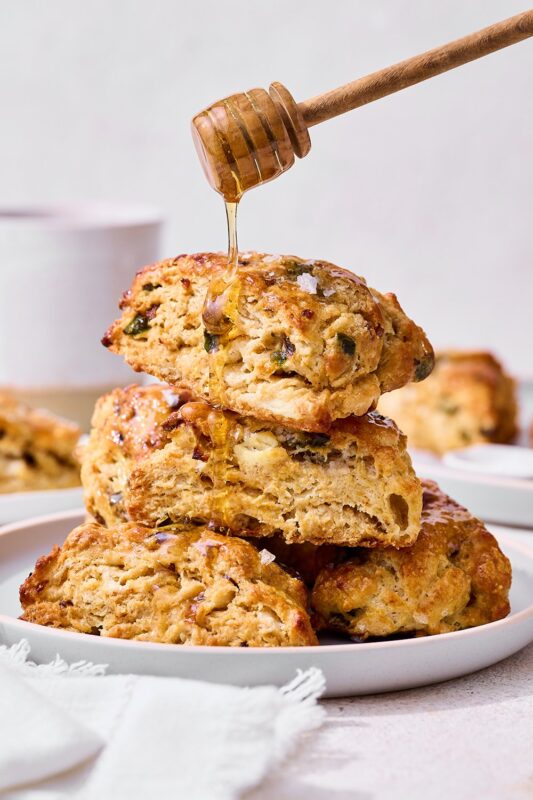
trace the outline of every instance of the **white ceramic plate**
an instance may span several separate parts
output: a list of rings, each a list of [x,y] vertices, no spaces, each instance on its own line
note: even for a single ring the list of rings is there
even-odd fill
[[[533,480],[533,448],[511,445],[485,443],[473,445],[463,449],[450,451],[444,454],[443,463],[447,466],[457,469],[504,477]]]
[[[23,492],[0,494],[0,525],[27,519],[33,517],[69,510],[79,509],[82,504],[82,488],[71,488],[67,489]]]
[[[296,670],[316,666],[323,670],[327,683],[327,696],[343,696],[400,690],[447,680],[484,668],[510,655],[533,641],[533,549],[519,541],[509,532],[494,530],[513,564],[512,614],[506,619],[470,630],[424,638],[359,644],[331,640],[316,647],[288,648],[248,648],[194,647],[147,643],[97,637],[57,630],[19,621],[18,587],[32,569],[37,557],[48,552],[55,543],[60,544],[71,529],[82,521],[83,513],[66,512],[7,526],[0,531],[0,642],[10,645],[25,637],[30,643],[33,657],[39,662],[50,661],[58,653],[68,661],[88,660],[109,665],[109,672],[167,675],[238,685],[283,684],[293,677]]]
[[[486,474],[468,468],[463,465],[462,469],[448,465],[438,457],[428,452],[411,449],[410,452],[415,470],[418,476],[436,481],[443,491],[468,508],[471,513],[483,519],[500,524],[533,528],[533,480]]]

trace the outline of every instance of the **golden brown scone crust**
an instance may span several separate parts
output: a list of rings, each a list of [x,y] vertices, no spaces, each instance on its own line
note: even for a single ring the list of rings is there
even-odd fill
[[[379,406],[381,411],[394,419],[407,437],[410,446],[429,450],[439,454],[476,443],[487,442],[506,443],[513,440],[517,432],[517,406],[515,382],[504,370],[499,361],[489,352],[446,351],[437,354],[435,367],[430,377],[422,383],[409,385],[398,391],[381,398]]]
[[[0,493],[73,487],[80,485],[79,466],[75,451],[81,432],[77,425],[43,410],[31,408],[20,402],[9,392],[0,390]]]
[[[134,386],[115,390],[98,401],[93,418],[93,428],[83,457],[82,478],[88,511],[108,526],[128,519],[154,526],[166,521],[178,522],[188,519],[211,521],[245,536],[269,536],[278,532],[286,541],[372,546],[379,545],[408,546],[415,540],[420,528],[422,490],[405,448],[405,438],[393,423],[375,413],[338,421],[326,435],[300,432],[212,408],[205,402],[187,402],[189,392],[158,385],[144,387]]]
[[[203,528],[169,526],[155,531],[133,523],[106,528],[94,523],[85,523],[70,533],[61,548],[55,546],[50,554],[39,559],[33,572],[21,586],[20,597],[24,620],[38,624],[108,637],[177,644],[232,646],[303,646],[317,643],[307,612],[307,592],[301,581],[289,575],[245,540],[220,535]]]
[[[184,255],[146,267],[136,278],[121,302],[122,316],[112,325],[101,341],[114,352],[121,354],[134,369],[191,389],[195,395],[242,414],[308,431],[327,431],[335,419],[364,414],[374,407],[381,393],[428,376],[433,364],[433,351],[423,331],[407,318],[393,294],[383,295],[368,288],[362,279],[325,261],[305,261],[294,256],[277,257],[254,253],[241,254],[238,275],[238,300],[231,313],[233,324],[228,334],[206,336],[201,313],[210,278],[223,274],[228,261],[222,254],[203,253],[191,256]],[[216,382],[209,381],[209,367],[219,376]]]
[[[509,592],[511,581],[511,565],[499,548],[497,542],[480,521],[441,491],[434,482],[424,481],[424,503],[421,532],[414,546],[399,551],[391,548],[376,550],[337,551],[337,562],[326,566],[319,574],[312,593],[312,604],[318,616],[317,626],[340,631],[361,638],[386,636],[403,633],[439,634],[485,624],[505,617],[509,612]]]

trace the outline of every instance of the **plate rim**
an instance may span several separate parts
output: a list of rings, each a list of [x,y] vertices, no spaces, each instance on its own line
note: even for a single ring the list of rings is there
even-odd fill
[[[51,495],[60,493],[62,494],[83,492],[83,487],[81,485],[72,487],[56,488],[37,490],[0,493],[0,507],[4,500],[9,501],[26,499],[31,500],[36,499],[40,499],[45,497],[49,498]],[[17,521],[16,525],[20,522],[28,522],[46,516],[52,516],[59,512],[55,512],[45,515],[41,515]],[[10,522],[0,526],[0,531],[3,531],[3,528],[16,523]],[[71,511],[76,509],[68,509]]]
[[[416,455],[427,451],[410,449],[410,455],[418,475],[424,477],[424,472],[430,470],[441,477],[454,479],[469,483],[476,483],[487,488],[494,487],[505,489],[512,489],[533,494],[533,480],[529,479],[478,472],[474,470],[456,468],[448,465],[440,458],[434,461],[423,461],[423,457]]]
[[[258,647],[239,648],[228,646],[198,645],[177,645],[173,643],[146,642],[110,637],[98,637],[98,647],[126,650],[137,650],[141,645],[142,651],[155,652],[185,652],[197,654],[234,653],[238,652],[247,659],[259,653],[273,657],[282,654],[307,654],[315,653],[328,654],[356,652],[375,652],[381,650],[388,650],[430,647],[433,644],[489,635],[497,629],[520,624],[533,617],[533,600],[526,608],[495,621],[466,629],[427,636],[386,641],[353,643],[280,647]],[[88,634],[43,626],[0,613],[0,627],[7,624],[21,630],[21,638],[25,638],[24,630],[37,631],[43,634],[47,631],[55,638],[86,642]],[[0,538],[16,532],[22,528],[56,522],[60,522],[86,514],[85,509],[80,508],[29,518],[0,527]],[[533,566],[533,546],[518,540],[501,525],[488,526],[498,529],[497,539],[530,559]],[[521,530],[531,535],[531,531],[517,528],[516,532]],[[529,641],[533,643],[533,629]]]

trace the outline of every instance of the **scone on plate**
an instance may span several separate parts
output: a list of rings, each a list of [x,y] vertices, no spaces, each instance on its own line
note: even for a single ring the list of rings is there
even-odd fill
[[[347,553],[359,552],[357,548],[345,548],[335,545],[317,545],[306,542],[295,544],[288,544],[279,534],[275,536],[263,539],[256,539],[254,543],[260,549],[268,551],[282,568],[301,579],[311,591],[318,576],[325,567],[339,563],[347,557]]]
[[[435,367],[430,377],[421,384],[411,384],[398,391],[381,398],[379,406],[381,411],[394,419],[408,438],[409,445],[441,454],[449,450],[461,448],[472,444],[485,442],[506,443],[513,440],[517,432],[517,407],[515,382],[505,371],[501,363],[489,352],[448,351],[437,354]]]
[[[237,279],[221,301],[210,304],[204,321],[201,313],[211,277],[221,278],[227,265],[227,258],[220,254],[204,253],[191,256],[184,255],[147,267],[139,273],[121,301],[122,315],[110,328],[101,341],[114,352],[121,354],[134,369],[188,388],[197,396],[242,414],[308,431],[327,432],[334,419],[363,414],[375,407],[380,394],[426,377],[433,367],[433,351],[423,331],[406,316],[393,294],[380,295],[354,274],[323,261],[307,261],[291,256],[268,256],[255,253],[241,254]]]
[[[115,390],[98,401],[93,418],[93,428],[83,456],[82,475],[87,510],[98,520],[110,526],[127,519],[152,526],[192,519],[252,537],[280,535],[287,541],[373,546],[378,545],[407,546],[415,540],[420,528],[422,489],[412,467],[403,436],[392,422],[375,413],[337,421],[327,434],[302,432],[214,408],[205,402],[192,400],[188,391],[155,384]]]
[[[509,592],[511,581],[511,564],[501,551],[495,538],[465,509],[447,496],[432,482],[424,480],[424,503],[420,536],[412,547],[401,550],[394,549],[339,551],[319,573],[312,592],[312,604],[315,610],[319,627],[335,630],[360,638],[389,636],[404,633],[439,634],[485,624],[505,617],[509,612]]]
[[[21,586],[20,597],[24,621],[100,636],[176,644],[234,646],[302,646],[317,644],[307,611],[307,592],[301,581],[291,576],[247,541],[214,533],[200,526],[168,527],[154,530],[135,524],[124,524],[106,528],[94,523],[86,523],[73,530],[62,545],[38,560],[34,571]]]
[[[80,485],[79,466],[75,452],[81,432],[77,425],[43,410],[31,408],[17,400],[11,393],[0,390],[0,493],[6,493],[35,490],[54,489],[73,487]]]

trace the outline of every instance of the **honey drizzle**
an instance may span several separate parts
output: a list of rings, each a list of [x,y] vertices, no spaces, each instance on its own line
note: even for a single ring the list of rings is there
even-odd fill
[[[210,280],[203,308],[202,316],[205,330],[210,337],[210,346],[208,350],[209,382],[208,388],[210,404],[216,407],[224,406],[225,394],[224,373],[232,340],[239,334],[238,315],[238,306],[240,291],[238,272],[237,212],[239,200],[231,201],[225,199],[228,239],[227,267],[222,275],[214,275]],[[210,435],[213,447],[210,458],[210,473],[213,484],[210,506],[210,526],[225,532],[231,527],[229,508],[229,500],[228,465],[231,454],[231,438],[233,426],[224,411],[217,411],[211,416]]]
[[[224,368],[227,362],[228,348],[232,340],[238,333],[238,304],[240,291],[238,276],[238,248],[236,224],[238,203],[225,201],[228,236],[228,253],[226,271],[221,275],[214,275],[210,280],[203,308],[202,316],[205,329],[211,338],[209,349],[209,401],[214,405],[224,405]]]
[[[228,481],[228,466],[231,455],[231,441],[233,430],[233,426],[228,414],[222,410],[216,409],[210,416],[210,435],[212,443],[212,448],[209,463],[210,476],[213,484],[208,504],[210,516],[209,526],[223,533],[229,532],[231,528],[230,499],[230,485]]]
[[[238,201],[234,202],[225,202],[228,238],[228,277],[235,277],[238,265],[238,251],[237,228],[237,219]]]

